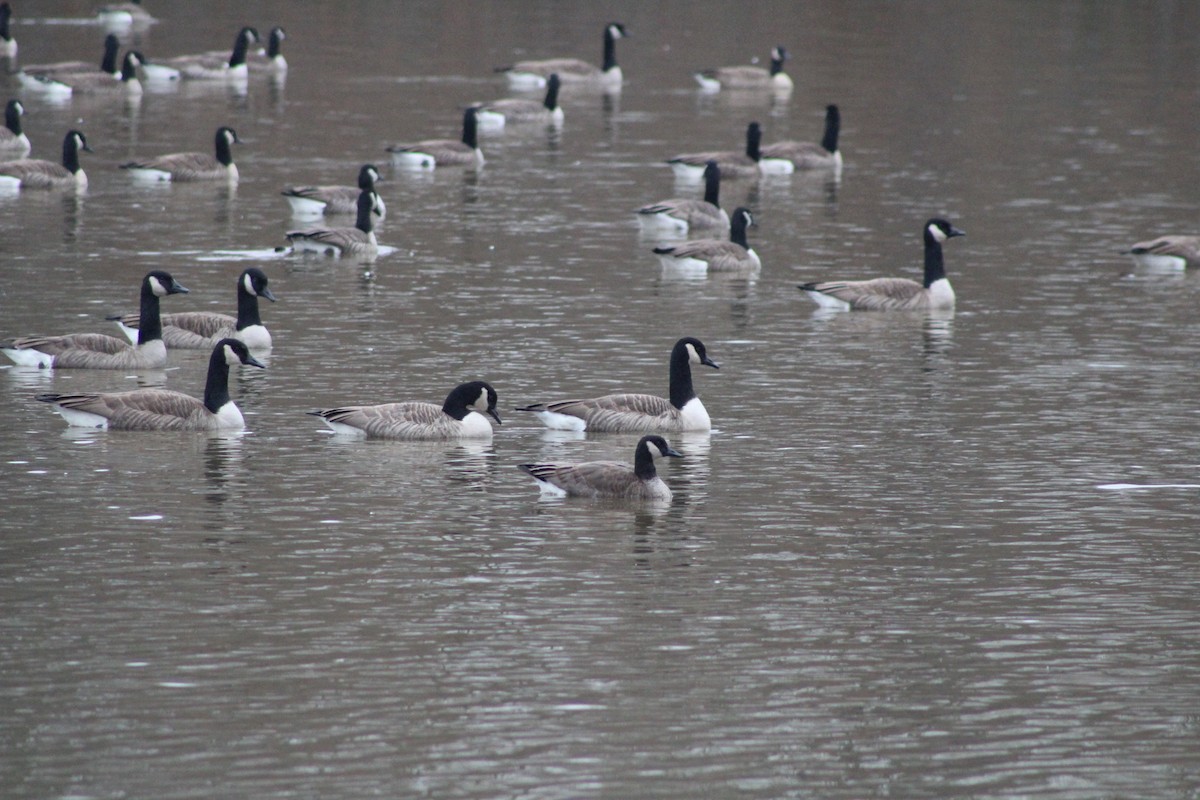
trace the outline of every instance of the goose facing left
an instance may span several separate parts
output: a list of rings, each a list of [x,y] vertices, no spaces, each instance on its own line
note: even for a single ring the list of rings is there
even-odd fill
[[[433,169],[438,166],[457,166],[478,167],[484,165],[484,157],[478,143],[478,107],[472,105],[464,111],[461,140],[441,139],[432,139],[392,145],[386,148],[396,166],[411,169]]]
[[[179,182],[218,180],[237,181],[239,176],[232,152],[232,145],[240,142],[235,131],[226,125],[217,129],[215,136],[215,155],[196,152],[188,152],[167,154],[140,161],[127,162],[120,165],[121,169],[128,170],[134,178],[141,181],[160,182],[170,181]]]
[[[125,392],[103,393],[38,394],[36,400],[51,403],[71,426],[134,431],[239,431],[245,427],[243,415],[230,396],[228,383],[230,367],[238,364],[266,368],[249,351],[245,343],[237,339],[227,338],[217,342],[210,357],[203,400],[181,392],[160,388],[143,388]]]
[[[372,258],[378,253],[378,242],[374,232],[372,219],[373,211],[379,203],[378,196],[372,191],[363,190],[358,193],[356,223],[354,227],[311,228],[289,231],[285,234],[295,253],[313,253],[336,257],[351,255]]]
[[[161,336],[160,299],[168,295],[189,292],[167,272],[154,269],[142,279],[140,293],[139,336],[137,344],[132,345],[124,339],[106,335],[87,333],[52,336],[31,336],[19,338],[2,345],[0,349],[15,363],[21,366],[41,368],[122,369],[160,369],[167,364],[167,351]]]
[[[32,145],[24,132],[21,118],[25,113],[23,104],[17,99],[10,99],[6,105],[5,110],[5,127],[0,129],[0,158],[21,158],[29,154]]]
[[[77,130],[70,130],[63,139],[62,164],[40,159],[22,159],[0,163],[0,188],[13,189],[25,188],[42,189],[71,188],[81,189],[87,187],[87,177],[79,161],[80,151],[92,152],[83,133]]]
[[[449,393],[441,406],[425,402],[405,402],[370,405],[346,406],[307,413],[321,418],[336,433],[370,438],[417,441],[428,440],[492,439],[493,431],[488,415],[499,425],[501,420],[496,408],[498,397],[493,387],[482,381],[471,381],[457,386]]]
[[[747,237],[747,228],[754,224],[750,209],[740,206],[730,216],[730,235],[728,239],[697,239],[685,241],[676,245],[662,245],[653,249],[664,267],[688,270],[715,272],[755,271],[761,268],[761,261],[757,253],[750,247]]]
[[[669,501],[672,495],[670,488],[657,474],[655,459],[665,457],[681,458],[682,454],[671,448],[665,439],[658,435],[647,435],[640,439],[635,449],[633,465],[614,461],[595,461],[569,464],[559,463],[535,463],[519,464],[518,468],[536,480],[543,494],[582,497]]]

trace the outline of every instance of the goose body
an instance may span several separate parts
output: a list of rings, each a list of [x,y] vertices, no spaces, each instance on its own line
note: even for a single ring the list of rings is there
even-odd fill
[[[98,21],[106,27],[116,29],[134,26],[141,27],[150,25],[158,21],[136,0],[130,2],[123,2],[107,4],[97,9],[96,16]]]
[[[713,272],[749,271],[761,268],[761,259],[749,245],[746,234],[747,228],[754,223],[749,209],[739,206],[730,217],[730,235],[728,239],[698,239],[685,241],[676,245],[663,245],[652,249],[664,267],[689,270],[701,270]]]
[[[552,463],[537,463],[519,464],[518,468],[536,480],[543,494],[616,499],[669,501],[672,495],[671,490],[658,475],[654,462],[659,457],[682,457],[682,453],[673,450],[662,436],[648,434],[640,439],[635,449],[633,465],[612,461],[596,461],[570,464]]]
[[[148,80],[159,81],[169,81],[183,79],[193,80],[238,82],[248,80],[247,54],[249,46],[260,41],[259,34],[255,28],[247,26],[240,29],[229,55],[206,53],[180,56],[159,60],[144,69]]]
[[[378,202],[378,197],[374,192],[363,190],[358,195],[355,227],[313,228],[289,231],[285,234],[295,252],[308,252],[337,257],[346,255],[375,256],[378,251],[378,243],[373,229],[372,214]]]
[[[18,44],[15,38],[10,33],[11,6],[7,1],[0,4],[0,57],[4,57],[15,58],[18,52]]]
[[[438,166],[461,166],[478,167],[484,164],[484,156],[478,144],[478,130],[477,107],[470,107],[464,113],[461,140],[435,139],[392,145],[387,148],[395,165],[408,169],[433,169]]]
[[[671,166],[676,178],[683,181],[696,181],[701,179],[709,161],[717,162],[723,178],[751,178],[766,174],[789,174],[794,168],[790,161],[778,159],[763,159],[761,147],[762,132],[759,122],[751,122],[747,127],[745,151],[709,151],[680,154],[668,159],[667,163]]]
[[[119,168],[129,171],[130,175],[139,181],[158,182],[184,182],[217,180],[238,181],[239,175],[232,153],[232,144],[240,142],[235,131],[229,127],[223,126],[217,129],[215,136],[215,155],[196,152],[175,153],[158,156],[142,161],[122,163]]]
[[[924,279],[922,283],[905,278],[888,277],[859,281],[832,281],[802,284],[799,288],[821,307],[839,310],[920,311],[954,309],[955,294],[945,274],[942,244],[949,238],[966,235],[945,219],[933,218],[926,222],[923,233],[924,245]]]
[[[44,74],[30,74],[24,71],[18,74],[23,87],[52,95],[71,96],[78,94],[119,93],[139,98],[143,91],[136,69],[144,63],[141,54],[136,51],[128,51],[123,58],[121,69],[115,74],[100,70],[92,69],[87,71]]]
[[[308,413],[322,418],[335,433],[371,438],[401,440],[430,440],[491,439],[493,435],[492,427],[486,415],[491,416],[499,425],[501,421],[496,408],[497,394],[490,385],[481,380],[458,385],[449,393],[441,406],[423,402],[404,402],[375,405],[347,406]]]
[[[5,127],[0,129],[0,159],[24,158],[31,150],[31,144],[23,129],[21,118],[24,114],[24,107],[20,100],[12,99],[5,106]]]
[[[231,338],[240,340],[253,350],[262,351],[269,350],[272,345],[271,335],[261,320],[258,301],[261,296],[272,302],[276,300],[268,285],[268,278],[260,268],[252,267],[243,271],[237,282],[237,297],[238,305],[236,317],[214,312],[181,312],[160,314],[163,341],[168,349],[209,349],[222,339]],[[112,317],[132,343],[137,343],[139,314],[125,314]]]
[[[180,392],[159,388],[147,388],[111,393],[40,394],[35,399],[51,403],[71,426],[137,431],[235,431],[244,429],[244,419],[240,410],[230,397],[228,383],[230,366],[240,364],[264,368],[263,364],[253,357],[244,342],[228,337],[217,342],[210,357],[203,400]]]
[[[603,60],[600,67],[583,60],[571,58],[561,58],[541,60],[526,60],[496,70],[506,74],[511,89],[525,90],[545,87],[550,75],[558,73],[561,83],[610,89],[619,88],[623,82],[623,74],[616,60],[615,49],[616,40],[630,35],[622,23],[612,22],[605,26]]]
[[[10,190],[25,188],[43,189],[70,188],[81,189],[87,187],[87,177],[79,162],[79,151],[92,152],[83,133],[73,129],[64,138],[62,164],[40,159],[22,159],[0,163],[0,189],[6,188]]]
[[[831,169],[840,170],[842,163],[842,155],[838,146],[840,126],[840,114],[838,106],[830,104],[826,109],[824,133],[820,143],[792,141],[783,141],[760,147],[763,160],[777,159],[790,161],[796,170]]]
[[[357,187],[345,186],[295,186],[284,189],[282,193],[291,207],[293,216],[298,217],[309,217],[340,213],[357,213],[357,200],[361,192],[366,191],[374,193],[376,204],[372,212],[381,219],[385,217],[386,209],[383,201],[375,191],[375,184],[381,178],[377,168],[371,164],[366,164],[360,168]]]
[[[123,369],[158,369],[167,365],[166,347],[161,337],[160,298],[172,294],[189,292],[168,273],[156,269],[144,276],[141,287],[138,342],[132,345],[124,339],[100,334],[73,334],[54,336],[28,336],[9,341],[0,348],[13,362],[21,366],[42,368]]]
[[[644,231],[685,234],[692,230],[720,230],[729,228],[731,218],[719,205],[720,169],[716,161],[710,161],[705,168],[705,193],[703,199],[687,198],[673,198],[644,206],[638,210],[638,221]]]
[[[695,78],[702,89],[708,92],[719,92],[722,88],[735,89],[767,89],[778,92],[790,92],[793,88],[793,81],[783,69],[783,65],[788,56],[786,49],[780,45],[771,50],[771,62],[770,69],[752,65],[729,66],[704,70],[695,74]]]
[[[40,88],[36,83],[27,83],[27,79],[31,79],[96,72],[96,62],[76,60],[50,63],[25,65],[16,75],[26,88]],[[121,76],[118,61],[120,42],[116,35],[109,34],[105,36],[103,53],[99,65],[99,72],[116,77]]]
[[[719,369],[719,365],[708,357],[704,344],[694,337],[684,337],[676,342],[671,352],[670,367],[669,399],[652,395],[623,393],[588,399],[568,400],[528,405],[516,409],[534,413],[543,424],[552,429],[565,430],[628,433],[711,431],[711,418],[693,389],[691,366],[695,363]]]
[[[1153,269],[1181,269],[1200,266],[1200,236],[1169,235],[1134,244],[1128,253],[1138,265]]]
[[[502,130],[508,123],[519,124],[544,124],[557,126],[562,124],[564,117],[563,109],[558,104],[558,96],[561,83],[557,73],[552,73],[547,80],[546,93],[542,101],[525,98],[507,98],[480,105],[478,112],[478,121],[481,128],[492,130]]]
[[[288,63],[282,52],[282,43],[287,38],[285,30],[281,26],[276,26],[271,29],[268,38],[268,46],[265,52],[252,53],[248,57],[248,63],[255,69],[265,67],[276,73],[286,72],[288,68]]]

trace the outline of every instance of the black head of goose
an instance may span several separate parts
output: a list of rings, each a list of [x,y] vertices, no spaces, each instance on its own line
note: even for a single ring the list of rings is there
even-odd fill
[[[27,188],[40,189],[72,188],[82,189],[87,187],[87,177],[80,164],[79,155],[81,151],[92,152],[83,133],[77,130],[70,130],[63,139],[62,164],[40,159],[21,159],[0,163],[0,188],[10,190]]]
[[[21,117],[25,114],[24,106],[19,99],[10,99],[7,103],[5,109],[5,127],[0,129],[0,156],[7,158],[20,158],[28,155],[31,149],[31,144],[23,129]]]
[[[792,141],[782,141],[763,146],[761,150],[763,162],[778,160],[790,162],[795,170],[829,169],[840,170],[842,166],[842,155],[839,149],[840,111],[837,105],[831,104],[826,107],[824,133],[820,143]]]
[[[770,69],[754,65],[743,65],[714,68],[695,73],[694,77],[703,90],[709,92],[719,92],[722,88],[747,90],[752,89],[762,90],[767,89],[781,93],[790,92],[793,88],[793,81],[783,69],[784,62],[789,58],[786,49],[781,45],[773,48],[770,55]]]
[[[336,257],[351,255],[374,257],[378,252],[378,243],[374,232],[372,216],[380,201],[373,191],[363,190],[358,194],[355,227],[312,228],[289,231],[285,234],[295,253],[309,252]]]
[[[558,73],[562,83],[580,86],[591,86],[607,90],[618,90],[623,82],[623,74],[616,60],[616,40],[630,36],[628,29],[620,22],[610,22],[605,27],[603,35],[603,56],[600,68],[586,61],[574,58],[562,58],[539,60],[524,60],[508,66],[495,68],[497,72],[504,72],[512,89],[525,90],[545,87],[550,74]]]
[[[357,187],[336,185],[294,186],[286,188],[280,193],[287,199],[294,217],[315,217],[327,214],[348,213],[356,213],[360,193],[364,191],[372,192],[376,201],[373,213],[382,220],[386,214],[386,208],[384,202],[375,190],[376,182],[383,180],[377,168],[374,164],[364,164],[358,172]]]
[[[635,449],[633,464],[611,461],[595,461],[569,464],[557,463],[530,463],[518,465],[518,469],[534,478],[544,494],[567,496],[637,500],[669,501],[672,495],[671,490],[657,474],[655,459],[665,457],[682,457],[681,453],[671,448],[665,439],[658,435],[642,436]]]
[[[170,153],[144,160],[122,163],[119,168],[126,170],[137,180],[147,182],[184,182],[218,180],[238,181],[239,173],[233,159],[232,145],[241,141],[232,127],[222,126],[217,129],[214,138],[215,155],[197,152]]]
[[[386,148],[396,166],[407,169],[427,170],[442,165],[477,167],[484,165],[484,157],[478,143],[478,106],[470,106],[463,112],[462,133],[460,140],[442,139],[432,139],[393,145]]]
[[[497,410],[498,395],[491,385],[483,381],[469,381],[452,389],[441,406],[424,402],[405,402],[370,405],[346,406],[307,413],[321,418],[336,433],[361,437],[400,440],[451,440],[468,439],[489,440],[494,436],[489,416],[499,425],[501,420]]]
[[[709,161],[704,171],[705,191],[703,199],[687,198],[673,198],[644,206],[637,211],[638,219],[643,231],[685,234],[690,230],[726,229],[730,226],[730,217],[720,206],[719,197],[721,172],[717,161]]]
[[[730,235],[728,239],[701,239],[689,240],[676,245],[662,245],[652,249],[664,267],[694,271],[721,272],[753,271],[761,268],[761,261],[757,253],[750,247],[747,236],[747,229],[755,223],[748,207],[738,207],[730,216]]]

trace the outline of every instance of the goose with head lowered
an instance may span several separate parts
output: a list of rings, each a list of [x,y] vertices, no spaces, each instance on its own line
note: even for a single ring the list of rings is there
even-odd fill
[[[256,29],[246,25],[238,31],[231,51],[228,57],[221,54],[205,53],[158,59],[143,68],[147,80],[156,82],[173,81],[183,78],[190,80],[242,82],[248,79],[247,57],[249,45],[259,43],[260,38]]]
[[[694,271],[720,272],[753,271],[761,268],[761,261],[758,255],[749,245],[747,237],[747,228],[754,224],[750,209],[740,206],[730,216],[730,235],[728,239],[702,239],[688,240],[676,245],[661,245],[652,249],[666,268]]]
[[[854,281],[833,281],[806,283],[799,287],[820,307],[838,310],[913,311],[936,311],[954,309],[955,294],[946,276],[942,246],[947,239],[966,235],[944,218],[930,218],[923,228],[924,250],[924,279],[921,283],[905,278],[882,278]]]
[[[603,43],[603,61],[600,67],[583,60],[572,58],[560,58],[540,60],[526,60],[504,67],[498,67],[495,71],[505,73],[511,88],[518,90],[544,88],[550,75],[557,73],[562,83],[581,86],[592,86],[605,89],[619,89],[623,82],[623,74],[616,60],[615,41],[630,35],[625,26],[617,22],[611,22],[604,28]]]
[[[91,152],[84,134],[77,130],[70,130],[64,138],[61,164],[41,159],[22,159],[0,163],[0,189],[14,190],[23,188],[44,189],[72,188],[85,189],[88,181],[79,161],[79,151]]]
[[[545,97],[541,101],[525,98],[507,98],[478,105],[478,120],[480,128],[491,131],[503,130],[507,124],[542,124],[554,126],[562,125],[564,118],[563,109],[558,104],[558,98],[561,82],[556,72],[548,77]]]
[[[0,129],[0,159],[7,158],[21,158],[29,154],[32,145],[24,132],[21,118],[25,113],[23,104],[17,99],[10,99],[5,108],[5,127]]]
[[[842,155],[838,145],[840,126],[840,112],[837,105],[830,104],[826,108],[824,132],[820,143],[792,141],[781,141],[760,147],[763,160],[783,160],[790,161],[796,170],[812,170],[825,169],[840,170],[842,166]]]
[[[120,369],[161,369],[167,365],[167,351],[163,341],[160,313],[160,299],[168,295],[189,292],[167,272],[154,269],[142,279],[141,288],[138,343],[130,344],[126,339],[100,334],[86,333],[49,336],[31,336],[14,339],[0,346],[0,350],[15,363],[21,366],[41,368]]]
[[[709,161],[705,169],[705,193],[703,199],[689,198],[672,198],[644,206],[637,211],[639,223],[643,231],[681,234],[685,234],[692,230],[721,230],[730,228],[730,217],[719,205],[720,169],[717,161]]]
[[[658,435],[642,436],[634,450],[634,464],[612,461],[597,461],[577,463],[529,463],[517,465],[519,469],[535,479],[544,495],[641,500],[670,501],[672,494],[670,488],[657,474],[655,459],[663,457],[682,457],[681,453],[671,448],[665,439]]]
[[[497,393],[487,382],[472,381],[458,385],[449,393],[441,406],[425,402],[404,402],[369,405],[346,406],[307,413],[321,418],[336,433],[368,438],[402,440],[455,440],[464,439],[491,440],[493,432],[488,416],[501,425],[501,419],[496,409]]]
[[[233,159],[232,144],[241,142],[231,127],[223,126],[217,129],[215,136],[215,155],[197,152],[170,153],[144,160],[122,163],[119,168],[126,170],[138,181],[153,182],[182,182],[224,180],[235,183],[240,177]]]
[[[696,181],[701,178],[709,162],[714,161],[718,164],[723,178],[753,178],[765,174],[784,174],[792,172],[794,168],[791,162],[778,159],[764,160],[761,149],[762,131],[759,122],[751,122],[747,127],[745,151],[708,151],[679,154],[667,160],[679,181]]]
[[[396,166],[408,169],[433,169],[438,166],[455,166],[478,167],[484,165],[484,157],[478,143],[478,107],[472,106],[465,109],[462,126],[462,135],[460,140],[444,139],[432,139],[392,145],[386,148]]]
[[[161,313],[162,338],[168,349],[207,349],[214,346],[220,339],[234,338],[244,342],[253,350],[264,351],[272,348],[271,335],[260,319],[259,297],[275,302],[276,298],[269,288],[267,275],[256,266],[243,271],[237,280],[237,317],[210,311]],[[138,339],[140,314],[131,313],[108,317],[116,322],[126,336],[136,345]]]
[[[703,70],[693,75],[701,88],[707,92],[718,92],[723,88],[739,90],[747,89],[767,89],[781,93],[790,92],[793,88],[793,82],[789,75],[783,71],[783,66],[789,55],[783,46],[775,46],[771,52],[770,69],[754,65],[743,65],[722,67]]]
[[[230,366],[242,364],[262,368],[266,366],[253,357],[244,342],[228,337],[217,342],[210,357],[203,400],[187,394],[163,388],[145,388],[122,392],[99,393],[39,394],[35,399],[54,405],[70,426],[135,431],[239,431],[245,427],[243,415],[231,398],[228,387]]]
[[[333,257],[354,256],[375,257],[378,253],[378,243],[373,227],[372,214],[379,203],[378,196],[372,191],[362,190],[357,201],[356,223],[354,227],[313,228],[289,231],[285,234],[295,253],[314,253]]]
[[[382,180],[379,171],[373,164],[365,164],[360,168],[357,187],[332,185],[304,186],[294,186],[286,188],[281,192],[289,204],[295,217],[315,217],[327,214],[348,213],[356,213],[359,194],[364,191],[375,193],[376,206],[372,211],[381,219],[385,218],[386,210],[384,203],[375,190],[376,182]]]
[[[695,364],[719,369],[719,365],[708,356],[705,345],[695,337],[685,337],[678,340],[672,348],[670,360],[669,399],[647,394],[619,393],[588,399],[565,400],[527,405],[515,409],[534,413],[544,425],[552,429],[562,430],[627,433],[711,431],[711,419],[693,387],[691,366]]]
[[[1127,253],[1140,266],[1150,269],[1166,269],[1175,270],[1200,267],[1200,236],[1168,235],[1134,244]]]

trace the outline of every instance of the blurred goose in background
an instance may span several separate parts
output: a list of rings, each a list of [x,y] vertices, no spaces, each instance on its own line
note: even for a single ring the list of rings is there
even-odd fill
[[[563,110],[558,104],[560,80],[556,72],[548,77],[544,99],[540,101],[524,98],[507,98],[483,104],[478,107],[478,125],[485,130],[502,130],[507,123],[518,124],[536,124],[561,125],[564,118]]]
[[[267,68],[277,73],[286,72],[288,68],[288,63],[282,52],[282,43],[287,37],[285,30],[280,26],[276,26],[271,29],[268,38],[268,45],[265,52],[252,53],[248,57],[248,62],[253,69]]]
[[[437,165],[478,167],[484,165],[484,156],[478,144],[478,130],[477,107],[473,106],[466,109],[463,118],[461,140],[441,139],[433,139],[393,145],[386,148],[396,166],[412,169],[434,169]]]
[[[642,436],[635,449],[633,465],[614,461],[598,461],[569,464],[557,463],[535,463],[519,464],[518,468],[536,480],[542,493],[563,496],[669,501],[672,495],[671,490],[657,474],[655,459],[663,457],[682,457],[661,435]]]
[[[43,368],[126,369],[158,369],[167,365],[167,350],[161,337],[160,298],[171,294],[188,293],[187,289],[181,285],[167,272],[155,269],[144,277],[141,284],[138,343],[132,346],[126,339],[100,334],[85,333],[53,336],[27,336],[10,341],[0,348],[13,362],[21,366]]]
[[[1200,266],[1200,236],[1169,235],[1137,243],[1127,252],[1139,266],[1151,269],[1168,269],[1175,270]]]
[[[771,63],[769,69],[754,65],[730,66],[703,70],[694,75],[701,88],[708,92],[719,92],[722,88],[737,89],[768,89],[779,92],[790,92],[793,88],[793,81],[783,69],[784,62],[789,58],[786,50],[783,46],[777,46],[771,50]]]
[[[753,218],[748,208],[738,207],[730,216],[730,239],[701,239],[689,240],[676,245],[664,245],[652,249],[664,267],[687,270],[724,271],[749,271],[761,268],[761,260],[755,251],[749,246],[746,233],[748,227],[753,225]]]
[[[0,3],[0,57],[4,57],[15,58],[18,52],[18,43],[11,34],[10,29],[10,22],[12,13],[10,5],[7,1]]]
[[[497,393],[487,382],[471,381],[457,386],[450,392],[441,406],[424,402],[405,402],[370,405],[347,406],[307,413],[321,418],[336,433],[370,438],[404,440],[429,440],[492,439],[493,429],[485,413],[501,425],[501,420],[496,409]]]
[[[239,29],[230,55],[208,53],[180,56],[157,60],[143,69],[147,79],[160,82],[181,79],[219,81],[245,81],[248,77],[247,56],[249,46],[260,41],[257,29],[247,26]]]
[[[286,188],[282,192],[290,206],[294,217],[315,217],[327,214],[356,213],[359,196],[364,191],[373,193],[376,204],[372,212],[382,220],[386,214],[386,208],[384,202],[375,190],[375,183],[381,179],[379,171],[373,164],[365,164],[360,168],[357,187],[328,185],[322,186],[295,186]]]
[[[239,431],[245,427],[243,415],[229,394],[229,368],[235,365],[266,366],[251,355],[245,343],[233,338],[225,338],[216,343],[210,357],[203,400],[166,388],[144,388],[123,392],[101,393],[40,394],[35,397],[38,401],[52,403],[70,426],[136,431]]]
[[[709,151],[679,154],[667,160],[677,179],[684,181],[696,181],[701,179],[709,161],[717,162],[723,178],[738,178],[757,177],[763,174],[791,173],[794,168],[791,162],[777,159],[767,160],[763,158],[761,148],[762,131],[759,122],[751,122],[747,127],[745,151]]]
[[[70,130],[64,138],[61,164],[39,159],[22,159],[0,163],[0,189],[12,191],[23,188],[47,189],[62,188],[74,188],[81,189],[87,186],[87,177],[80,164],[79,151],[92,152],[83,133],[77,130]]]
[[[131,0],[127,2],[120,2],[107,4],[97,9],[96,18],[101,24],[110,29],[118,29],[148,26],[158,21],[141,5],[140,0]]]
[[[16,75],[26,88],[38,89],[36,84],[28,83],[38,76],[47,77],[55,77],[61,75],[96,72],[97,62],[75,60],[50,63],[24,65]],[[121,74],[118,58],[120,44],[116,34],[107,34],[104,41],[102,57],[99,62],[99,71],[117,77]]]
[[[643,394],[618,393],[595,398],[538,403],[520,407],[515,410],[535,413],[540,421],[550,429],[623,433],[710,431],[711,425],[709,415],[694,390],[691,367],[694,363],[719,369],[719,365],[707,356],[705,345],[695,337],[685,337],[678,340],[672,348],[670,362],[669,399]]]
[[[568,58],[521,61],[509,66],[496,68],[496,72],[505,72],[511,88],[519,90],[525,90],[545,87],[549,76],[554,73],[558,74],[563,84],[588,85],[609,89],[618,89],[622,85],[623,77],[621,69],[616,62],[615,47],[616,40],[630,35],[622,23],[612,22],[605,26],[603,60],[601,68],[580,59]]]
[[[258,302],[260,297],[275,303],[276,298],[269,288],[266,274],[255,266],[243,271],[237,280],[237,316],[207,311],[164,313],[160,315],[162,338],[168,349],[208,349],[222,339],[231,338],[240,340],[252,349],[260,351],[272,349],[271,335],[262,322]],[[130,313],[107,317],[116,322],[126,336],[135,344],[138,340],[140,314]]]
[[[841,171],[842,163],[842,155],[838,146],[840,127],[840,114],[838,106],[831,104],[826,107],[824,134],[820,143],[792,141],[782,141],[760,147],[763,160],[774,159],[789,160],[796,170],[832,169]]]
[[[21,118],[24,114],[24,107],[20,100],[10,98],[5,108],[5,127],[0,129],[0,159],[24,158],[31,150],[31,144],[23,129]]]
[[[170,181],[179,182],[218,180],[237,181],[239,176],[232,154],[232,144],[241,142],[231,127],[223,126],[217,129],[215,136],[215,155],[196,152],[173,153],[155,157],[142,161],[132,161],[121,164],[120,168],[128,171],[136,179],[141,181],[160,182]]]
[[[926,222],[923,230],[924,248],[924,282],[920,283],[906,278],[881,278],[858,281],[834,281],[802,284],[799,288],[821,307],[839,310],[920,311],[954,309],[955,295],[945,273],[942,245],[947,239],[966,235],[943,218],[932,218]]]
[[[373,257],[378,253],[378,242],[373,229],[372,214],[379,201],[377,195],[373,191],[363,190],[358,196],[356,223],[354,227],[317,228],[290,231],[285,234],[295,253],[310,252],[328,256],[339,257],[350,255]]]
[[[673,198],[644,206],[638,210],[638,220],[644,232],[666,232],[685,235],[689,230],[727,229],[730,224],[729,215],[719,206],[720,169],[717,161],[709,161],[705,169],[705,194],[702,200],[691,198]]]
[[[51,95],[68,96],[75,94],[108,93],[120,92],[128,96],[140,97],[144,89],[138,79],[138,68],[143,62],[141,53],[137,51],[127,51],[123,59],[121,68],[116,75],[97,69],[81,72],[70,72],[42,74],[17,73],[24,88]]]

